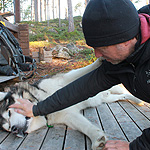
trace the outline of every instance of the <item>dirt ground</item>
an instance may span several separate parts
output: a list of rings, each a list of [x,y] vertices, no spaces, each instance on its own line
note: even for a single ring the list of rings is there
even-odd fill
[[[51,60],[53,61],[49,63],[37,63],[37,68],[36,72],[35,72],[33,77],[26,80],[24,81],[26,82],[30,82],[28,83],[32,84],[37,81],[41,79],[49,77],[58,73],[67,72],[73,69],[75,69],[83,67],[89,64],[89,62],[85,60],[82,60],[82,61],[75,58],[70,59],[68,60],[55,58]],[[4,91],[4,88],[12,85],[16,83],[20,82],[18,78],[16,79],[10,80],[6,82],[0,84],[1,85],[0,87],[0,91]]]

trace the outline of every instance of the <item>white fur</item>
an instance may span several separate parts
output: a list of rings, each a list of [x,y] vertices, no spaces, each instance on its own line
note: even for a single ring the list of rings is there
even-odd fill
[[[77,130],[83,133],[89,137],[91,139],[92,143],[92,148],[93,150],[97,150],[102,149],[105,143],[106,139],[104,132],[99,128],[94,125],[83,116],[80,112],[82,110],[89,107],[94,107],[99,105],[104,102],[108,102],[107,103],[116,101],[121,100],[129,99],[137,103],[139,103],[142,101],[129,94],[131,93],[123,94],[126,92],[124,88],[123,90],[118,84],[110,89],[99,93],[95,96],[85,101],[84,101],[60,111],[47,115],[48,119],[48,124],[65,124],[75,130]],[[38,87],[45,90],[47,93],[43,92],[43,91],[31,86],[26,83],[19,83],[18,87],[22,87],[26,89],[29,89],[32,94],[39,100],[41,101],[52,94],[59,89],[76,79],[98,67],[101,63],[101,61],[97,60],[97,61],[90,65],[83,68],[78,69],[70,71],[70,72],[62,74],[59,74],[51,78],[42,80],[43,81],[39,83]],[[34,117],[30,120],[29,127],[27,131],[29,133],[38,129],[46,125],[46,121],[45,117],[41,116],[37,116],[39,117]],[[25,92],[23,98],[29,98],[29,95]],[[15,94],[14,97],[16,97]]]

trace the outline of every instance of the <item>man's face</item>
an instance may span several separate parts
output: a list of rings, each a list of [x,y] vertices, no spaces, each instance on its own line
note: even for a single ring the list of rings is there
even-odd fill
[[[96,47],[94,48],[95,54],[95,55],[97,58],[102,57],[113,64],[117,64],[121,62],[127,58],[134,50],[134,48],[136,41],[135,43],[130,40],[131,41],[129,41],[122,43],[114,45],[101,47]]]

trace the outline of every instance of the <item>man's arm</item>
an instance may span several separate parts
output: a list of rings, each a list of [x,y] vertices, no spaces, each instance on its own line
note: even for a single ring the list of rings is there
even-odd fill
[[[61,110],[75,104],[87,99],[95,95],[101,91],[105,90],[111,87],[116,84],[120,83],[119,81],[112,76],[109,76],[104,73],[106,72],[103,65],[100,66],[100,67],[93,71],[80,78],[61,89],[56,92],[51,96],[47,98],[47,99],[43,101],[38,103],[38,104],[33,106],[33,112],[34,116],[42,115],[46,115],[53,112]]]
[[[23,115],[29,117],[41,115],[46,115],[63,109],[73,105],[89,98],[90,97],[94,96],[98,93],[104,90],[106,90],[114,85],[119,84],[120,82],[117,78],[116,76],[106,74],[106,69],[105,71],[103,63],[100,67],[93,71],[78,79],[61,89],[57,91],[52,95],[47,98],[43,101],[39,102],[38,104],[33,106],[34,105],[30,102],[26,100],[17,100],[21,103],[19,104],[14,104],[9,107],[13,108],[17,108],[14,110]]]

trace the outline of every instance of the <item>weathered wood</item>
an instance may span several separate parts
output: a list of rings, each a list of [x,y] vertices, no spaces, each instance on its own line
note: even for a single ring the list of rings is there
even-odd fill
[[[16,150],[22,142],[23,141],[25,137],[23,138],[16,137],[15,135],[11,134],[0,144],[0,150]]]
[[[29,44],[29,25],[27,24],[19,24],[19,38],[18,36],[19,40],[19,42],[21,49],[22,47],[23,54],[29,56],[30,55]]]
[[[100,128],[102,131],[102,127],[97,113],[95,108],[89,108],[85,110],[84,111],[84,116],[96,126]],[[86,139],[87,150],[91,150],[91,142],[89,138],[87,136]]]
[[[97,111],[96,108],[90,108],[85,110],[84,113],[85,117],[91,121],[92,123],[101,128],[103,128],[108,138],[108,139],[119,140],[124,140],[131,141],[141,134],[141,130],[145,128],[149,127],[150,121],[149,122],[150,111],[149,107],[145,105],[140,107],[140,106],[135,105],[125,101],[121,101],[119,102],[108,104],[101,104],[103,105],[97,107]],[[22,138],[18,138],[13,135],[3,131],[0,131],[0,150],[55,150],[63,150],[67,149],[74,150],[91,150],[91,142],[86,136],[79,132],[71,129],[69,128],[68,127],[66,132],[66,126],[64,125],[56,125],[52,128],[47,129],[47,127],[41,129],[27,135],[26,137]]]
[[[41,150],[61,150],[63,146],[64,138],[65,134],[66,126],[62,125],[55,125],[54,128],[50,128],[44,141],[42,145]]]
[[[85,147],[85,141],[84,136],[81,132],[73,130],[74,129],[68,128],[67,131],[67,136],[66,137],[64,149],[78,150],[76,149],[80,150],[83,150]]]
[[[10,134],[7,132],[3,132],[5,131],[0,130],[0,143]]]
[[[3,18],[7,17],[12,16],[15,14],[13,13],[9,11],[10,12],[6,12],[2,13],[0,11],[0,16],[4,17]]]
[[[119,126],[110,110],[109,109],[107,105],[108,104],[103,104],[97,107],[98,109],[99,115],[101,119],[102,124],[105,132],[109,140],[127,140]]]
[[[0,76],[0,83],[13,79],[19,77],[17,76]]]
[[[127,114],[120,106],[118,103],[112,103],[110,104],[109,105],[109,106],[114,115],[118,122],[121,128],[127,137],[127,138],[129,141],[133,141],[135,138],[136,137],[141,135],[141,131],[136,125],[132,119],[131,121],[131,119]]]
[[[128,114],[134,121],[139,127],[141,130],[142,130],[149,127],[150,123],[150,122],[144,115],[143,117],[143,113],[142,115],[137,109],[136,110],[134,106],[128,103],[123,101],[124,102],[119,102],[121,106],[125,109]]]
[[[6,22],[5,23],[5,25],[10,31],[17,32],[18,34],[19,30],[19,29],[17,25],[11,24],[9,21],[5,20],[1,15],[0,17],[0,21]]]
[[[44,139],[48,129],[46,128],[48,127],[45,127],[32,133],[27,136],[21,145],[18,150],[36,150],[40,149],[42,143]]]
[[[142,107],[135,104],[132,105],[137,109],[142,113],[144,114],[142,115],[145,115],[149,120],[150,118],[150,112],[149,114],[150,108],[148,103],[144,103],[144,105]]]

